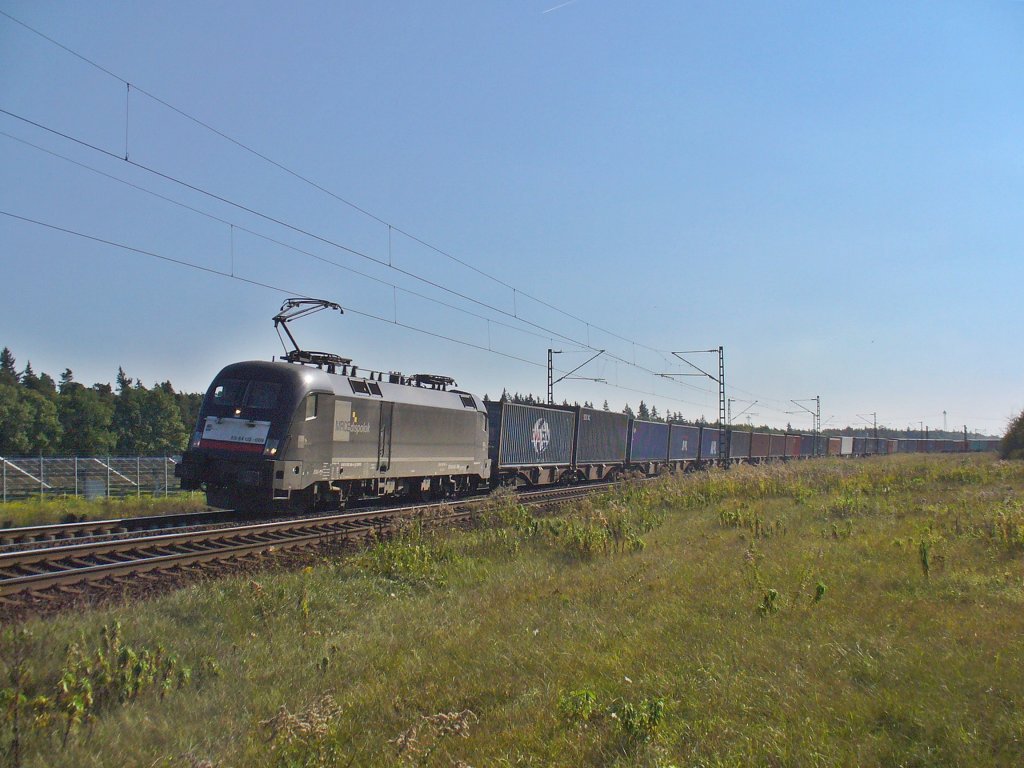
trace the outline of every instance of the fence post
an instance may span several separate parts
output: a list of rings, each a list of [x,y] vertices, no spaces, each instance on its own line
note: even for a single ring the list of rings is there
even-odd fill
[[[106,497],[109,498],[110,496],[111,484],[111,458],[108,454],[106,465]]]
[[[6,505],[7,502],[7,486],[6,482],[7,476],[7,463],[5,458],[0,459],[3,463],[3,500]]]
[[[163,459],[164,479],[165,497],[169,496],[168,464],[168,460],[166,456]]]
[[[137,475],[136,479],[137,491],[137,498],[141,498],[141,456],[137,455]]]
[[[74,458],[75,489],[75,496],[78,497],[79,495],[79,485],[78,462],[78,458],[77,453]]]
[[[40,499],[41,503],[44,499],[44,460],[41,454],[39,458],[39,463]]]

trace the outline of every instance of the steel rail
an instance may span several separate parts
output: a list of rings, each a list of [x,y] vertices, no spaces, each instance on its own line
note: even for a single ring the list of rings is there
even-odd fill
[[[380,509],[211,529],[20,551],[0,554],[0,598],[8,600],[15,595],[127,575],[219,560],[234,560],[247,555],[281,549],[292,549],[335,538],[354,538],[375,531],[384,532],[394,525],[396,519],[415,519],[429,513],[443,512],[426,520],[432,523],[450,523],[472,517],[473,508],[487,502],[487,496],[451,504],[447,503]],[[608,488],[610,483],[594,486],[550,489],[521,493],[521,503],[532,506],[566,501]]]
[[[122,534],[234,522],[246,519],[253,519],[253,515],[234,510],[209,510],[197,512],[185,512],[156,515],[88,521],[83,521],[5,528],[0,528],[0,549],[19,544],[33,544],[72,539],[81,539]],[[519,494],[527,498],[532,493],[545,493],[549,491],[532,491]],[[463,503],[471,502],[475,498],[487,498],[483,496],[471,497],[459,501]],[[408,504],[394,509],[409,508]],[[283,515],[274,515],[276,520]]]
[[[147,530],[158,530],[162,528],[209,524],[238,518],[241,514],[234,510],[218,510],[214,511],[186,512],[91,521],[82,521],[7,528],[0,528],[0,546],[22,543],[36,543],[66,539],[83,538],[91,536],[119,534]]]
[[[302,533],[292,532],[285,536],[254,540],[247,536],[243,540],[206,550],[172,552],[133,559],[85,566],[58,571],[25,575],[3,580],[0,584],[0,597],[5,597],[27,591],[36,591],[123,576],[134,575],[215,561],[236,560],[247,555],[274,550],[288,550],[312,545],[341,534],[348,536],[367,535],[379,527],[374,525],[364,525],[340,531],[322,531],[308,530]],[[469,513],[462,513],[450,516],[456,518]]]

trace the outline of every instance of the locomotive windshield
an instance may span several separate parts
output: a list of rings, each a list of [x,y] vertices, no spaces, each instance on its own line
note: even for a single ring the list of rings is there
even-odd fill
[[[212,399],[213,404],[227,406],[243,406],[256,409],[273,409],[276,405],[281,387],[279,383],[260,381],[246,381],[235,379],[226,379],[221,381],[213,388]]]

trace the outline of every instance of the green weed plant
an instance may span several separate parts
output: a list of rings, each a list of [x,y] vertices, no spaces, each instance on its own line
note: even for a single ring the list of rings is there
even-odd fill
[[[134,702],[148,690],[155,689],[161,701],[169,692],[186,687],[191,679],[191,669],[183,665],[177,655],[159,645],[154,648],[136,647],[125,642],[120,623],[116,621],[101,628],[98,646],[86,651],[81,642],[73,642],[67,649],[56,684],[49,685],[36,678],[24,652],[33,640],[23,632],[8,633],[4,639],[6,647],[7,686],[0,691],[3,724],[9,731],[9,742],[5,750],[13,766],[20,766],[22,745],[28,730],[32,735],[45,737],[56,731],[59,735],[62,748],[67,746],[69,737],[108,710]]]

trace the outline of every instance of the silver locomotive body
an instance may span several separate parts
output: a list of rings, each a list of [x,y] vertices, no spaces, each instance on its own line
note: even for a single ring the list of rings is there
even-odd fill
[[[467,393],[420,385],[399,376],[366,379],[283,362],[246,362],[227,366],[216,377],[206,395],[190,445],[176,471],[184,489],[205,489],[209,503],[218,507],[311,509],[340,508],[348,498],[404,496],[423,498],[472,491],[490,478],[486,412],[480,399]]]

